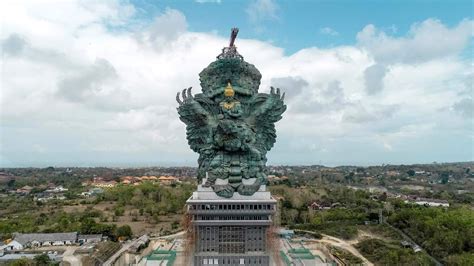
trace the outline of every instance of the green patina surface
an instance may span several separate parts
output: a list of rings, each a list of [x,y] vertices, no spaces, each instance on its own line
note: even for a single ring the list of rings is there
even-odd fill
[[[197,175],[199,182],[208,175],[204,186],[212,187],[219,196],[230,198],[236,192],[242,195],[253,195],[262,184],[266,184],[266,154],[273,146],[276,140],[275,122],[282,118],[282,113],[287,109],[283,102],[285,94],[280,94],[280,89],[271,88],[270,94],[258,92],[261,78],[261,74],[256,67],[237,57],[228,57],[224,56],[212,63],[200,73],[202,92],[192,96],[191,88],[183,90],[182,95],[177,95],[179,117],[186,125],[187,139],[191,149],[199,154],[198,162],[199,166]],[[243,185],[242,179],[255,180],[254,183]],[[227,184],[216,184],[217,179],[228,180]]]

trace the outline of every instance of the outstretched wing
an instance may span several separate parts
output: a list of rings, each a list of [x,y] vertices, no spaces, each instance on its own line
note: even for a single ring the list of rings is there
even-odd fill
[[[193,151],[198,152],[210,146],[211,144],[212,128],[216,123],[216,119],[212,114],[213,102],[207,98],[202,96],[202,94],[198,94],[194,97],[191,93],[191,87],[182,91],[182,96],[183,100],[180,99],[180,93],[178,92],[176,99],[180,106],[177,108],[180,120],[186,124],[187,137],[188,143]]]
[[[255,129],[256,137],[255,144],[257,149],[263,154],[264,154],[272,148],[276,140],[276,136],[275,123],[281,119],[283,113],[286,109],[286,105],[284,103],[284,98],[285,94],[281,95],[279,87],[275,90],[272,86],[271,89],[270,94],[264,94],[262,93],[258,94],[251,99],[249,109],[251,113],[248,115],[247,122]]]

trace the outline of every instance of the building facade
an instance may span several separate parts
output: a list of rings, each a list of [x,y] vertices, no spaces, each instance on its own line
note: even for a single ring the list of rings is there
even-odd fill
[[[192,220],[194,247],[193,265],[197,266],[204,265],[270,265],[270,252],[268,242],[269,229],[272,224],[272,217],[276,210],[276,201],[271,197],[270,192],[266,191],[264,185],[252,196],[235,195],[229,199],[223,199],[215,195],[212,189],[199,186],[197,190],[187,202],[188,212]]]

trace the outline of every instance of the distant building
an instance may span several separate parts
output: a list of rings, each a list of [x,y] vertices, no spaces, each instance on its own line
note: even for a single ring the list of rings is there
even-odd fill
[[[401,174],[397,171],[391,170],[392,171],[387,171],[386,174],[387,176],[392,177],[398,176]]]
[[[450,205],[448,201],[444,200],[435,199],[419,198],[415,198],[417,199],[407,200],[406,199],[405,203],[411,203],[424,206],[433,207],[449,207]]]
[[[13,240],[9,240],[11,241],[7,241],[7,243],[2,246],[2,250],[4,251],[21,250],[23,249],[23,245],[17,241]]]
[[[57,195],[59,194],[40,193],[39,193],[35,195],[34,200],[37,201],[42,202],[46,202],[52,200],[64,200],[67,198],[63,195],[61,194]]]
[[[89,243],[96,243],[101,242],[103,237],[102,234],[93,234],[83,235],[79,234],[77,238],[77,242],[80,244]]]
[[[111,181],[99,181],[95,182],[95,180],[92,184],[92,186],[103,188],[111,188],[116,186],[117,184],[117,182],[113,180]]]
[[[161,184],[168,185],[174,184],[178,182],[179,180],[179,179],[173,176],[160,176],[158,179]]]
[[[59,193],[68,191],[68,189],[63,187],[64,186],[56,186],[58,187],[53,187],[46,190],[45,191],[45,192],[50,193]]]
[[[379,186],[369,186],[371,187],[367,187],[367,190],[371,193],[381,193],[388,192],[387,188]]]
[[[316,202],[314,202],[307,207],[311,210],[321,210],[322,208],[322,206]]]
[[[97,188],[92,188],[88,191],[87,192],[83,192],[82,191],[81,196],[88,197],[92,196],[96,196],[103,193],[105,191],[101,188],[95,187]]]
[[[12,247],[12,250],[20,250],[29,247],[54,246],[71,245],[77,243],[77,232],[72,232],[68,233],[40,233],[22,234],[18,234],[18,233],[14,235],[14,239],[7,245]]]
[[[30,193],[33,188],[29,186],[24,186],[24,187],[17,189],[16,192],[18,194],[22,194],[26,195]]]

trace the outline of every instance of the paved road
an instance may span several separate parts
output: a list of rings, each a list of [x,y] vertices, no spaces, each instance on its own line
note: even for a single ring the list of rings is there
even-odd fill
[[[80,260],[77,256],[74,255],[74,253],[78,247],[70,246],[68,247],[67,247],[65,252],[63,254],[63,261],[69,262],[71,266],[81,266],[82,264]]]

